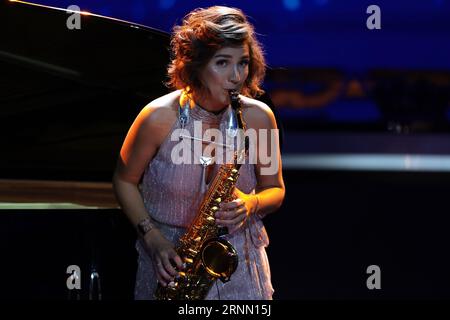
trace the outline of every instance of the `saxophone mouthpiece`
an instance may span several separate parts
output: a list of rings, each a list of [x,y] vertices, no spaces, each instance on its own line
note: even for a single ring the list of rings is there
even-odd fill
[[[232,89],[233,90],[229,90],[228,92],[230,96],[231,99],[234,100],[232,99],[237,99],[239,94],[240,93],[236,90]]]
[[[230,103],[233,109],[236,109],[239,104],[239,92],[236,90],[229,90]]]

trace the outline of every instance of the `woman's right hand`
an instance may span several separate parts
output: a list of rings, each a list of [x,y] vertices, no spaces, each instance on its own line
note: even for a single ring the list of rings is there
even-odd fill
[[[174,267],[171,261],[173,261],[178,270],[183,270],[183,264],[180,256],[176,252],[172,243],[164,237],[160,231],[156,228],[151,230],[145,235],[143,239],[147,250],[151,256],[151,261],[152,259],[154,269],[156,273],[158,282],[162,285],[165,286],[172,281],[179,275],[177,270]]]

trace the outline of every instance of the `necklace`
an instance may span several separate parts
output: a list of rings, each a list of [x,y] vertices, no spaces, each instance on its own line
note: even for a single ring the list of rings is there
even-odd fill
[[[195,150],[195,141],[200,142],[202,144],[208,144],[207,148],[211,145],[228,149],[234,149],[234,144],[231,145],[205,139],[195,136],[195,129],[194,132],[194,136],[182,134],[182,130],[180,132],[179,139],[189,139],[194,141],[194,146],[193,150],[191,145],[192,154],[194,155],[194,164],[196,159],[198,159],[202,169],[200,184],[200,189],[202,193],[206,192],[208,185],[206,182],[206,169],[215,162],[217,154],[209,156],[203,155],[203,147],[200,148],[200,156]],[[180,97],[178,106],[179,108],[179,120],[181,128],[184,129],[191,118],[190,113],[190,108],[202,108],[194,103],[188,95],[183,91]],[[226,135],[231,138],[235,138],[237,134],[237,118],[235,113],[229,105],[225,129]],[[202,135],[203,136],[202,130],[200,130]],[[204,109],[206,112],[210,112]]]

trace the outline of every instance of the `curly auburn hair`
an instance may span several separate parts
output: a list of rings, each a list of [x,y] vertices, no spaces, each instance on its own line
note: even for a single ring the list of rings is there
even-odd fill
[[[256,37],[253,26],[249,23],[243,12],[239,9],[221,6],[212,6],[214,7],[196,9],[185,16],[182,25],[174,27],[171,42],[171,49],[172,59],[168,69],[169,80],[166,85],[177,90],[189,87],[189,91],[203,91],[204,87],[200,80],[199,75],[202,69],[219,49],[229,46],[239,46],[247,44],[249,49],[249,73],[242,89],[242,94],[252,97],[256,97],[264,92],[260,87],[265,74],[266,65],[261,46]]]

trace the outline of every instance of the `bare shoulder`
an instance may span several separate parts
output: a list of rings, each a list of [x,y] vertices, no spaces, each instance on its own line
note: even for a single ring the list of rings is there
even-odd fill
[[[175,91],[158,98],[150,102],[141,110],[134,123],[133,126],[141,132],[143,136],[153,140],[158,146],[165,139],[177,118],[177,108],[179,95],[179,91]]]
[[[268,105],[258,100],[240,95],[243,106],[243,115],[248,127],[257,128],[276,128],[276,122],[275,117],[272,111]]]
[[[144,117],[146,122],[149,122],[149,124],[155,124],[163,122],[172,122],[176,119],[177,111],[177,106],[180,93],[179,91],[175,91],[160,97],[152,101],[145,106],[141,111],[139,116]]]

